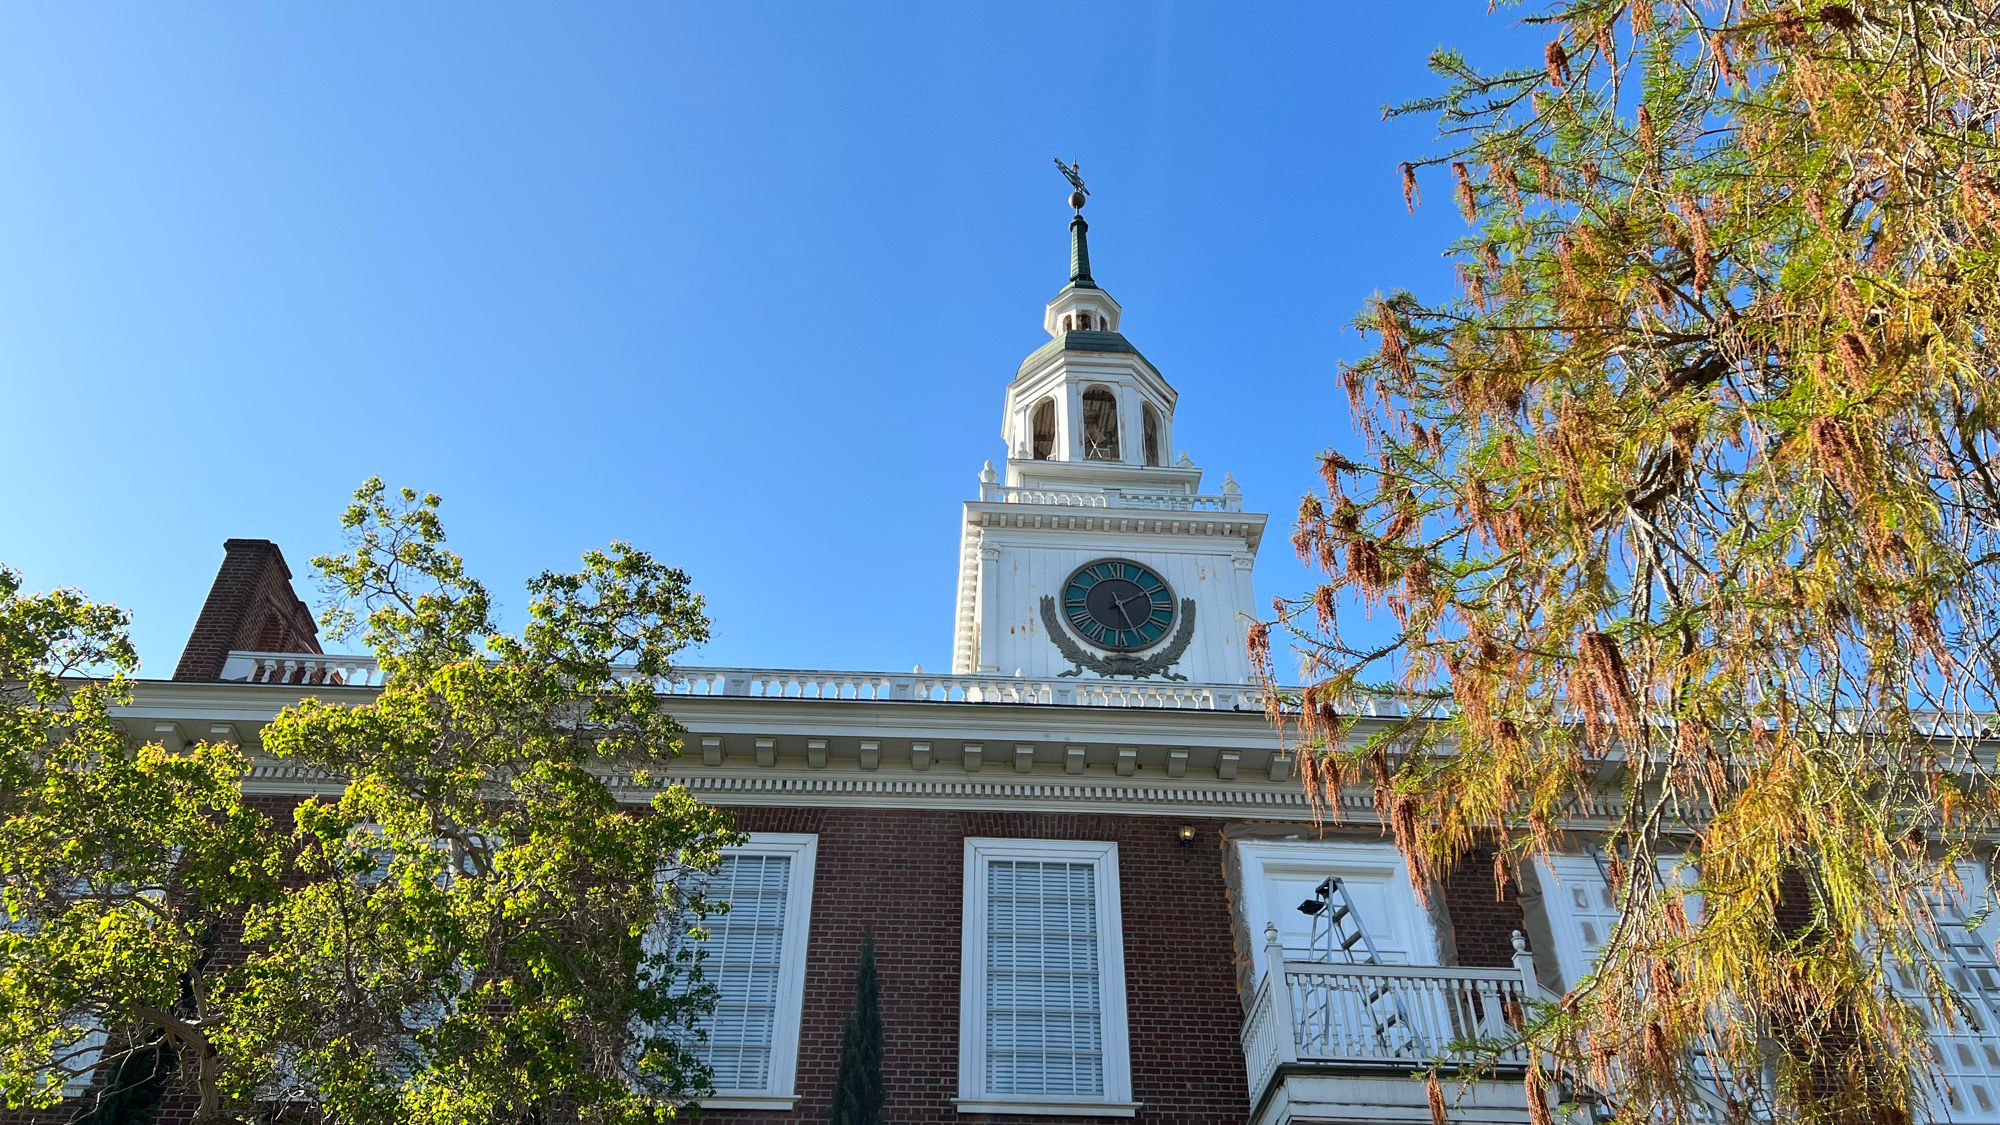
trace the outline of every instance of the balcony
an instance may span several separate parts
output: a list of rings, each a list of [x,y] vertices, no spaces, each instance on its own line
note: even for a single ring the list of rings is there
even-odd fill
[[[1273,927],[1266,927],[1267,972],[1252,997],[1242,1031],[1252,1125],[1412,1122],[1427,1125],[1432,1121],[1424,1075],[1431,1064],[1441,1062],[1446,1070],[1490,1058],[1472,1049],[1472,1040],[1510,1040],[1527,1002],[1543,998],[1522,938],[1516,933],[1515,966],[1504,969],[1326,963],[1288,959]],[[1516,1047],[1500,1051],[1497,1070],[1467,1084],[1447,1077],[1445,1088],[1450,1120],[1458,1125],[1523,1125],[1530,1121],[1522,1080],[1529,1055]]]

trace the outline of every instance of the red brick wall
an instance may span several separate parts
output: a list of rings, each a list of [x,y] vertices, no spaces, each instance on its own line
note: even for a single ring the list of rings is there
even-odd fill
[[[1467,851],[1444,877],[1444,906],[1449,917],[1457,963],[1467,967],[1511,967],[1513,954],[1512,934],[1526,925],[1516,880],[1495,881],[1495,848],[1483,844]]]
[[[173,676],[175,680],[213,681],[219,677],[229,651],[251,650],[317,653],[321,651],[312,614],[291,586],[291,573],[276,543],[259,539],[230,539],[225,542],[225,556]]]
[[[703,1117],[730,1125],[817,1122],[827,1117],[863,934],[875,935],[884,1028],[886,1115],[891,1122],[963,1122],[967,1125],[1048,1125],[1047,1118],[962,1116],[956,1112],[964,838],[969,836],[1114,841],[1118,844],[1133,1089],[1141,1125],[1241,1125],[1249,1108],[1238,1035],[1242,1013],[1221,845],[1222,820],[1167,817],[906,810],[745,808],[736,810],[738,826],[747,831],[815,833],[818,845],[796,1088],[801,1100],[793,1113],[710,1110]],[[1524,924],[1514,888],[1496,895],[1490,851],[1469,855],[1447,879],[1443,896],[1461,964],[1503,966],[1511,962],[1511,932]],[[159,1121],[179,1125],[192,1120],[192,1104],[170,1090]],[[254,802],[282,828],[290,826],[290,798],[261,798]],[[35,1117],[0,1114],[0,1123],[65,1120],[62,1113]],[[1179,824],[1195,825],[1196,840],[1183,846],[1175,835]]]
[[[893,1122],[1048,1122],[1048,1118],[978,1117],[956,1113],[964,838],[971,836],[1114,841],[1118,843],[1133,1088],[1140,1122],[1234,1125],[1248,1117],[1244,1067],[1237,1037],[1241,1020],[1219,842],[1220,821],[1162,817],[922,811],[742,809],[737,826],[749,831],[812,832],[819,836],[797,1082],[800,1103],[792,1114],[710,1110],[704,1118],[732,1123],[824,1121],[838,1065],[840,1031],[851,1005],[862,934],[874,929],[883,1015],[886,1119]],[[1196,841],[1183,847],[1174,832],[1182,822],[1197,825]]]

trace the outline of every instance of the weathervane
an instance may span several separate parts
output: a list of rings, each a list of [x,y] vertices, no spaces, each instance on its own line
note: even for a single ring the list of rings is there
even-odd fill
[[[1080,213],[1089,192],[1080,174],[1080,161],[1065,165],[1057,156],[1053,161],[1074,189],[1070,197],[1070,205]]]

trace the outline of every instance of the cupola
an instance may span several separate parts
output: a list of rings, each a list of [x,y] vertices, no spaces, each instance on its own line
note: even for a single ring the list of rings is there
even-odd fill
[[[978,499],[965,503],[952,660],[955,672],[1042,677],[1088,692],[1093,679],[1148,678],[1234,686],[1250,682],[1246,631],[1255,614],[1251,575],[1266,516],[1243,511],[1240,490],[1226,476],[1218,492],[1202,492],[1203,471],[1172,440],[1177,392],[1121,331],[1121,309],[1095,279],[1082,211],[1086,196],[1077,168],[1057,161],[1071,183],[1068,278],[1045,310],[1046,338],[1024,359],[1007,387],[1001,434],[1007,446],[1004,465],[989,460],[979,477]]]
[[[1175,464],[1170,430],[1176,394],[1150,362],[1119,332],[1123,309],[1092,277],[1087,222],[1081,214],[1086,195],[1079,189],[1068,199],[1075,213],[1069,224],[1070,261],[1067,283],[1045,307],[1044,328],[1052,339],[1025,359],[1009,390],[1002,435],[1009,452],[1010,480],[1039,475],[1031,463],[1082,465],[1093,468],[1164,469]]]

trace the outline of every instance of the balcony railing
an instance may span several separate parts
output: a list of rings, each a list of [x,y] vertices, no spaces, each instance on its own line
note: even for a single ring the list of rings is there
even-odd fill
[[[1266,926],[1267,971],[1254,994],[1241,1035],[1251,1102],[1255,1106],[1281,1067],[1311,1066],[1419,1069],[1430,1065],[1490,1061],[1504,1065],[1527,1065],[1530,1054],[1513,1044],[1528,1001],[1542,998],[1523,940],[1517,932],[1515,966],[1508,968],[1456,968],[1403,965],[1334,964],[1286,959],[1275,928]]]
[[[1069,490],[989,484],[982,485],[981,500],[987,502],[1068,507],[1207,512],[1239,512],[1243,510],[1240,493],[1206,495],[1160,490],[1127,489],[1114,487],[1088,490]]]
[[[683,667],[655,685],[661,694],[671,696],[833,700],[1027,704],[1220,711],[1262,711],[1263,690],[1253,685],[1058,677],[1044,678],[915,673]],[[380,687],[383,674],[371,657],[238,651],[230,654],[219,678],[228,682],[324,686]]]

